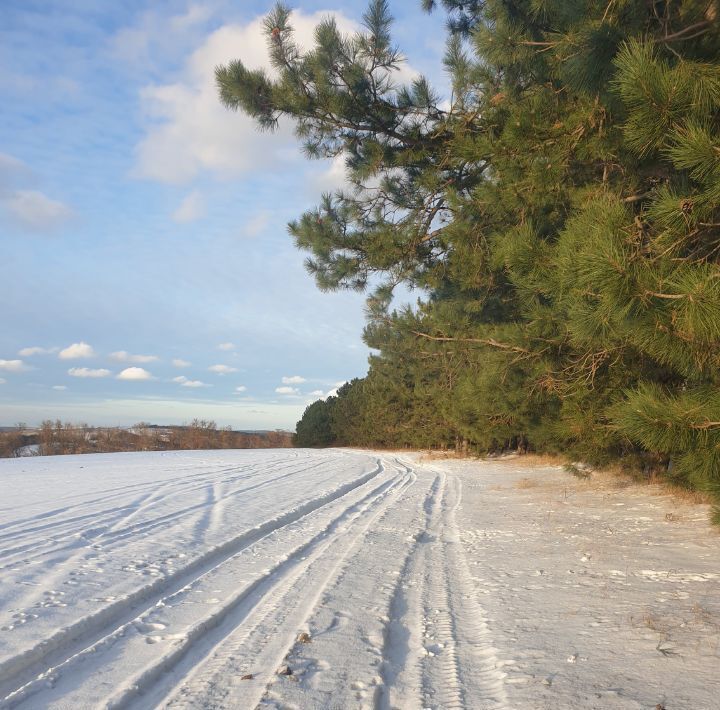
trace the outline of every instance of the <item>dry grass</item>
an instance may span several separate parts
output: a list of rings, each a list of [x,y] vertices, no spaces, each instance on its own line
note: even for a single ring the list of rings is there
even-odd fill
[[[685,516],[679,513],[671,512],[665,513],[665,520],[669,522],[680,522],[685,520]]]
[[[678,502],[689,505],[707,505],[713,502],[711,496],[704,492],[690,489],[676,484],[659,474],[655,474],[645,477],[638,477],[617,465],[608,467],[593,474],[593,478],[597,475],[614,477],[622,484],[618,487],[634,486],[653,495],[664,497],[669,497]]]
[[[530,453],[520,457],[522,461],[534,466],[561,466],[565,463],[566,459],[559,455],[547,453],[546,454]]]
[[[458,459],[469,459],[474,457],[469,456],[465,456],[453,450],[428,450],[421,453],[419,457],[418,462],[439,460]]]
[[[525,467],[562,466],[566,460],[559,456],[552,454],[538,454],[534,453],[522,454],[513,453],[497,457],[482,459],[495,463],[512,465],[516,465],[520,463]]]
[[[538,454],[534,453],[524,454],[520,454],[512,452],[498,456],[479,456],[470,453],[466,454],[449,449],[447,450],[426,450],[421,453],[419,457],[419,461],[445,460],[449,459],[485,461],[497,464],[517,465],[520,461],[525,466],[530,467],[553,466],[560,466],[565,463],[565,459],[559,455],[551,454]]]
[[[692,490],[676,485],[659,475],[639,477],[617,464],[600,469],[592,470],[588,478],[576,478],[572,483],[563,481],[562,485],[566,487],[606,492],[633,488],[638,491],[670,499],[680,505],[694,506],[712,504],[713,500],[707,493]],[[431,450],[420,453],[419,462],[450,459],[467,460],[476,460],[515,468],[519,467],[531,469],[553,467],[563,467],[567,465],[567,459],[560,455],[547,453],[540,454],[536,453],[522,454],[512,453],[496,457],[479,458],[449,450]],[[541,487],[556,488],[559,482],[525,478],[515,481],[511,486],[519,490]],[[667,522],[681,522],[687,519],[683,514],[673,511],[666,516]],[[504,490],[506,486],[498,485],[495,490]],[[717,518],[720,527],[720,506]]]
[[[657,650],[664,655],[676,655],[672,648],[663,648],[661,644],[671,642],[680,641],[690,633],[696,633],[701,630],[715,634],[720,630],[720,625],[717,615],[701,605],[696,603],[688,610],[674,614],[661,614],[650,610],[646,610],[638,616],[631,616],[629,620],[631,627],[639,629],[647,629],[659,635],[660,639]]]
[[[656,491],[658,495],[662,495],[669,496],[678,501],[689,505],[712,504],[712,499],[708,494],[702,491],[690,490],[686,488],[668,483],[661,483]]]
[[[711,626],[717,629],[720,625],[716,616],[709,610],[698,603],[696,603],[690,608],[693,615],[693,620],[699,623],[707,626]]]
[[[675,523],[681,523],[689,520],[688,511],[683,511],[683,508],[712,503],[710,497],[703,492],[690,490],[673,484],[659,476],[640,479],[632,475],[618,466],[612,466],[605,469],[594,471],[591,478],[576,482],[579,486],[586,489],[607,492],[631,489],[637,492],[666,499],[673,509],[665,513],[665,521]]]
[[[578,484],[586,488],[594,490],[620,490],[635,486],[637,482],[633,477],[619,467],[609,467],[602,469],[593,470],[589,478],[578,480]]]
[[[707,505],[713,503],[713,499],[705,492],[692,490],[674,484],[661,476],[657,475],[644,478],[639,478],[618,465],[613,465],[593,470],[587,479],[577,478],[574,483],[581,488],[592,490],[619,490],[632,488],[661,497],[670,498],[680,504],[691,505]],[[567,460],[552,454],[530,454],[526,455],[495,459],[495,462],[516,465],[520,463],[524,466],[530,467],[555,466],[563,466],[567,464]],[[682,515],[674,513],[670,519],[674,522],[682,520]],[[517,488],[532,487],[524,485],[521,481],[516,484]]]
[[[640,618],[636,620],[634,625],[646,628],[661,634],[667,634],[671,627],[666,620],[664,620],[656,614],[649,612],[645,612]]]

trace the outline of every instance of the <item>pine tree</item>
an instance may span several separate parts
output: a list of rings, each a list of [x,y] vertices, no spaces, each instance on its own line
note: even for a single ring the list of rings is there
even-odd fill
[[[295,446],[304,447],[322,447],[332,445],[337,439],[332,427],[332,412],[335,402],[334,397],[330,397],[326,400],[318,400],[307,407],[304,412],[302,419],[298,422],[293,442]]]
[[[448,42],[445,64],[452,81],[452,100],[448,108],[422,77],[408,86],[397,85],[396,70],[403,58],[391,39],[391,19],[386,1],[374,0],[365,15],[363,32],[344,38],[330,19],[318,26],[315,48],[303,54],[294,42],[288,9],[280,5],[267,19],[265,29],[276,75],[272,77],[234,62],[218,70],[218,85],[225,105],[254,115],[260,126],[272,130],[281,115],[292,118],[309,157],[345,156],[351,189],[331,195],[289,226],[297,245],[310,254],[306,265],[321,288],[369,289],[367,341],[378,349],[367,378],[343,392],[334,435],[349,443],[440,445],[462,437],[485,450],[515,446],[562,451],[594,461],[643,458],[665,464],[678,482],[720,493],[720,158],[720,29],[717,0],[639,3],[629,0],[527,0],[441,1],[447,16]],[[401,282],[426,294],[414,309],[392,312],[392,288]]]

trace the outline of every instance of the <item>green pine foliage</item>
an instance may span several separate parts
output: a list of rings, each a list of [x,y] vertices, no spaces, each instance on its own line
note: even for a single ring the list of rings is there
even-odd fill
[[[279,4],[264,24],[274,69],[272,75],[233,62],[216,72],[223,103],[255,117],[261,127],[272,130],[282,116],[292,119],[309,157],[344,156],[349,188],[328,196],[289,226],[298,247],[308,253],[307,268],[322,289],[348,288],[368,291],[367,343],[375,350],[367,377],[343,387],[337,397],[310,406],[298,426],[297,444],[341,443],[374,446],[461,446],[483,452],[510,448],[563,452],[598,464],[614,460],[658,462],[676,482],[720,495],[720,8],[718,0],[638,3],[630,0],[422,1],[426,10],[445,12],[448,43],[444,61],[453,89],[448,105],[421,76],[406,86],[397,79],[403,56],[393,43],[390,10],[386,0],[372,0],[361,32],[343,37],[330,19],[318,26],[315,47],[305,52],[294,43],[289,10]],[[392,291],[400,282],[422,294],[414,308],[392,311]]]
[[[293,440],[293,445],[306,448],[328,446],[335,443],[336,437],[332,427],[332,411],[335,399],[331,397],[327,401],[319,400],[309,405],[306,409],[300,422],[298,422]]]

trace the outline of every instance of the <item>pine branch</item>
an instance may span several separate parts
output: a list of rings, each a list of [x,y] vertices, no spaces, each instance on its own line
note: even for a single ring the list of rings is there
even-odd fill
[[[707,421],[701,424],[691,424],[689,428],[696,430],[707,430],[716,428],[720,428],[720,422],[712,421]]]
[[[518,43],[523,46],[533,46],[550,48],[558,46],[558,42],[534,41],[522,41]]]
[[[527,349],[499,342],[493,339],[471,338],[460,338],[444,336],[435,336],[415,330],[409,331],[417,336],[425,338],[429,340],[441,342],[461,342],[478,344],[482,344],[501,349],[535,356],[537,354]]]
[[[703,34],[709,30],[713,23],[713,20],[705,20],[689,26],[681,30],[661,38],[656,39],[656,42],[663,43],[692,39]],[[694,32],[694,34],[688,34]]]
[[[634,203],[642,200],[652,195],[653,191],[652,190],[646,192],[640,193],[623,198],[623,203]]]
[[[690,296],[687,294],[668,294],[650,291],[645,291],[644,293],[645,295],[657,298],[669,300],[677,300],[687,298]]]

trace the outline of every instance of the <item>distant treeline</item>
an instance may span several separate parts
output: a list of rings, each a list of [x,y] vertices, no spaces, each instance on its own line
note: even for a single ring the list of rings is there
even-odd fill
[[[0,457],[13,457],[33,455],[47,455],[177,450],[214,449],[284,448],[292,446],[292,434],[282,431],[267,431],[251,432],[235,431],[228,427],[219,429],[215,422],[195,419],[189,425],[175,426],[159,426],[141,423],[129,428],[113,427],[96,427],[85,424],[46,420],[38,429],[29,429],[22,424],[11,430],[0,431]]]
[[[373,448],[393,448],[454,450],[462,454],[500,453],[507,450],[526,452],[532,448],[524,436],[511,436],[501,439],[488,437],[482,446],[466,437],[455,427],[449,425],[438,412],[437,404],[428,398],[413,398],[409,391],[402,392],[402,385],[392,387],[392,380],[380,381],[374,369],[367,377],[354,379],[339,388],[336,395],[309,404],[297,426],[293,441],[297,447],[358,446]]]

